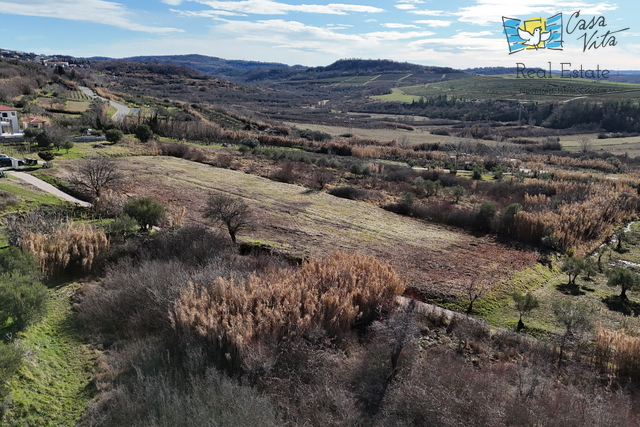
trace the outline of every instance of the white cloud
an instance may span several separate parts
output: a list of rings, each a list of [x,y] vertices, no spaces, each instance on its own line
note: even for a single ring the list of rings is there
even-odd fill
[[[448,14],[449,13],[441,10],[412,10],[408,12],[410,13],[419,15],[436,16],[444,16]]]
[[[416,9],[416,6],[412,4],[399,4],[394,6],[398,9],[405,10],[409,10]]]
[[[233,12],[218,10],[193,11],[186,11],[182,10],[170,9],[172,13],[173,12],[185,17],[193,17],[212,18],[216,18],[220,16],[246,16],[246,14],[237,13]]]
[[[393,23],[384,23],[380,25],[386,28],[421,28],[418,26],[409,24]]]
[[[563,11],[575,11],[580,10],[581,14],[588,15],[599,15],[605,12],[617,9],[617,5],[604,2],[594,4],[581,1],[543,0],[528,2],[520,2],[509,0],[477,0],[475,5],[461,8],[452,14],[459,16],[459,21],[480,25],[490,25],[496,22],[501,22],[503,16],[514,17],[526,16],[551,15]]]
[[[477,50],[481,50],[494,52],[501,51],[505,51],[505,43],[503,38],[490,38],[482,37],[493,35],[491,31],[473,32],[460,32],[449,38],[428,38],[408,43],[413,48],[419,48],[425,45],[436,45],[432,49],[441,50],[444,48],[453,48],[460,51]]]
[[[101,0],[3,0],[0,3],[0,13],[5,14],[42,17],[91,22],[110,25],[129,30],[153,33],[183,32],[181,29],[149,26],[138,23],[135,15],[119,3]]]
[[[391,31],[387,31],[385,32],[374,32],[363,34],[362,37],[369,40],[383,41],[396,40],[403,40],[415,38],[427,37],[436,34],[430,31],[411,31],[407,32]]]
[[[453,21],[437,20],[419,20],[415,21],[411,21],[417,24],[423,24],[432,27],[446,27],[451,25]]]
[[[343,29],[351,28],[355,27],[353,25],[343,24],[329,24],[328,23],[327,28],[332,29],[338,29],[336,30]]]
[[[213,9],[218,10],[251,14],[279,15],[291,12],[300,12],[324,14],[328,14],[345,15],[349,12],[374,13],[384,12],[384,10],[376,7],[361,5],[332,3],[327,5],[307,4],[295,5],[277,2],[270,0],[252,0],[228,1],[189,0],[205,5],[209,6]]]
[[[163,3],[174,6],[177,6],[181,4],[183,0],[161,0]]]
[[[277,19],[273,20],[263,20],[255,22],[223,20],[213,28],[215,32],[242,42],[249,42],[259,45],[269,44],[273,48],[299,51],[331,54],[341,58],[356,55],[362,56],[362,52],[371,52],[372,56],[379,57],[383,51],[389,48],[388,44],[396,41],[413,39],[430,36],[435,33],[428,31],[383,31],[358,34],[346,34],[335,31],[331,28],[323,28],[304,24],[300,22]],[[395,46],[391,51],[399,49]]]

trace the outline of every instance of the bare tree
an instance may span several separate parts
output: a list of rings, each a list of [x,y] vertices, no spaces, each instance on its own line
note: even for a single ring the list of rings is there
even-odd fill
[[[586,153],[592,150],[592,143],[591,138],[587,135],[581,135],[578,140],[581,148],[582,153]]]
[[[108,186],[115,184],[122,179],[122,174],[118,172],[115,162],[105,157],[98,157],[87,160],[83,163],[78,171],[78,175],[72,182],[82,188],[89,191],[97,200],[101,196],[103,189]]]
[[[333,180],[333,173],[325,168],[321,168],[315,170],[313,174],[313,179],[319,187],[321,191],[325,186]]]
[[[252,219],[249,207],[241,199],[223,195],[218,195],[212,194],[208,201],[204,216],[211,219],[215,222],[224,224],[227,228],[231,238],[234,243],[236,242],[236,235],[239,231],[250,227]]]
[[[468,314],[472,314],[474,302],[482,297],[485,293],[487,289],[486,285],[482,283],[478,283],[476,280],[472,280],[467,282],[465,286],[466,296],[469,302],[466,312]]]

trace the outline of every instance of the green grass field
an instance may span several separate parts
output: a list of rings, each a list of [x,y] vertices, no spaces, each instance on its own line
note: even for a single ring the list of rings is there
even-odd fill
[[[464,79],[395,88],[391,94],[373,97],[385,101],[392,101],[411,102],[417,98],[424,97],[434,97],[444,95],[457,98],[473,100],[480,99],[513,99],[537,101],[563,101],[580,97],[596,99],[640,98],[640,86],[626,83],[598,82],[580,79],[525,79],[508,76],[480,76]]]
[[[553,260],[553,270],[543,266],[520,273],[521,286],[511,286],[514,288],[532,292],[540,302],[540,307],[532,312],[525,320],[525,324],[531,333],[557,332],[552,308],[554,301],[578,301],[586,303],[593,311],[593,318],[603,326],[614,330],[625,326],[637,331],[640,326],[640,293],[629,293],[629,303],[620,303],[617,297],[621,289],[607,286],[606,270],[619,260],[640,263],[640,237],[639,224],[635,224],[630,239],[633,243],[625,244],[622,251],[616,251],[614,245],[610,245],[602,260],[604,270],[587,279],[581,274],[576,280],[577,287],[573,288],[567,287],[568,276],[560,271],[562,261],[558,259]],[[512,302],[508,296],[501,303],[492,305],[491,299],[479,302],[477,306],[481,316],[494,325],[515,328],[518,318]]]
[[[17,196],[20,202],[15,208],[24,209],[30,209],[41,205],[56,206],[63,205],[65,202],[59,198],[44,192],[22,181],[6,178],[0,178],[0,190],[11,192]]]

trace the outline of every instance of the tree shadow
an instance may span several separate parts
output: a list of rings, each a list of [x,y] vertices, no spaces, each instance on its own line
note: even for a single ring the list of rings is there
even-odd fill
[[[561,284],[556,286],[556,289],[561,292],[567,295],[575,295],[573,296],[585,295],[585,292],[581,290],[580,286],[576,284],[564,283],[566,284]]]
[[[634,301],[628,300],[622,300],[619,295],[610,295],[602,298],[603,303],[606,305],[608,309],[612,311],[616,311],[622,313],[626,315],[633,316],[640,314],[640,303]]]

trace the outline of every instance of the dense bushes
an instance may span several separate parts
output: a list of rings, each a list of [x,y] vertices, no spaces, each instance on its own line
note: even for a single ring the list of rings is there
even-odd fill
[[[413,302],[391,304],[403,283],[389,267],[366,256],[338,254],[294,268],[268,256],[240,256],[226,238],[197,228],[176,229],[147,236],[119,254],[126,259],[109,267],[103,282],[85,286],[77,307],[79,319],[94,340],[107,346],[96,379],[99,394],[85,413],[81,425],[231,425],[412,425],[424,423],[453,426],[540,425],[594,426],[602,418],[620,426],[634,426],[636,411],[627,392],[610,393],[593,363],[623,381],[634,354],[637,342],[628,342],[628,358],[620,342],[603,335],[595,357],[569,337],[562,346],[564,364],[558,368],[558,343],[533,340],[506,330],[493,331],[481,321],[461,315],[431,312]],[[232,379],[219,372],[222,366]]]
[[[341,187],[332,188],[329,192],[329,194],[342,198],[354,200],[365,200],[369,198],[369,192],[365,190],[359,189],[349,186],[345,186]]]
[[[37,320],[43,315],[48,294],[45,287],[40,281],[41,276],[37,259],[31,254],[14,247],[0,253],[0,330],[10,334],[24,330],[27,325]]]
[[[201,163],[206,161],[208,157],[202,150],[190,145],[182,143],[171,143],[155,142],[154,147],[158,149],[161,154],[167,156],[171,156],[185,159]]]
[[[178,378],[170,372],[163,372],[159,374],[145,374],[139,370],[135,375],[135,382],[117,387],[101,400],[90,405],[80,426],[122,426],[126,425],[168,427],[185,427],[200,426],[221,427],[228,426],[267,427],[279,425],[273,408],[268,398],[260,395],[252,388],[240,385],[234,380],[226,377],[215,369],[209,369],[201,376],[193,376],[186,379]]]
[[[37,260],[30,254],[14,247],[0,252],[0,334],[3,338],[0,343],[0,422],[5,408],[4,400],[7,394],[6,383],[17,371],[21,364],[24,353],[23,349],[12,340],[17,337],[17,333],[25,330],[28,325],[39,320],[44,314],[48,297],[47,289],[40,281],[41,276]]]

